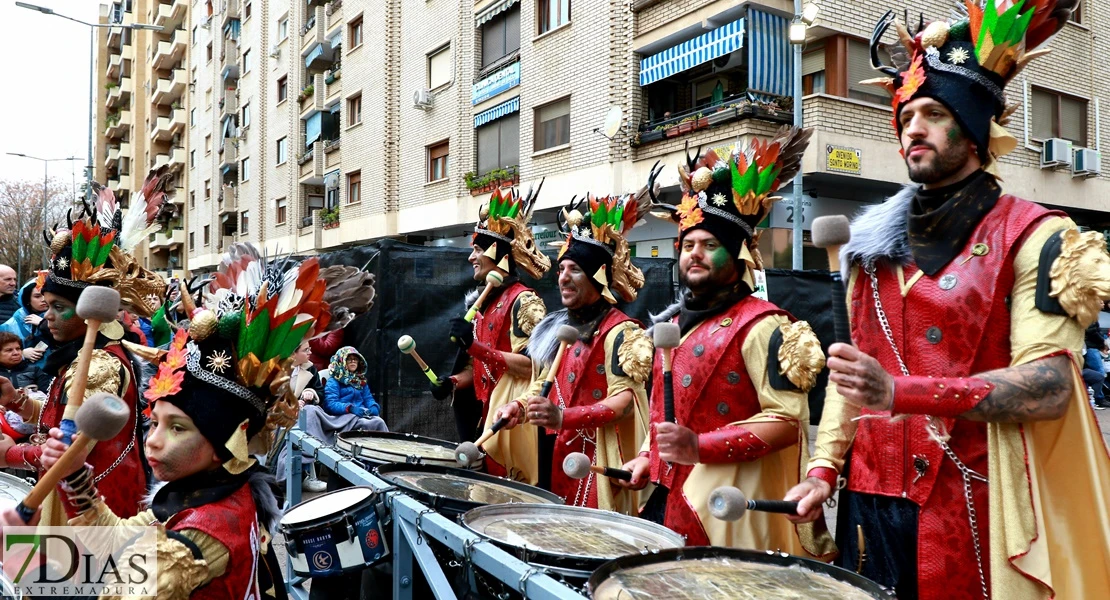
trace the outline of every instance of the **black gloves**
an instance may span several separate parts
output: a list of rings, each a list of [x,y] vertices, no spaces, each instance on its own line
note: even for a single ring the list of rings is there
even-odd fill
[[[439,377],[436,382],[430,384],[430,389],[433,396],[436,400],[443,400],[449,397],[453,393],[455,385],[453,381],[449,378]]]
[[[468,350],[473,342],[473,325],[461,317],[457,317],[450,320],[450,335],[452,340],[463,350]]]

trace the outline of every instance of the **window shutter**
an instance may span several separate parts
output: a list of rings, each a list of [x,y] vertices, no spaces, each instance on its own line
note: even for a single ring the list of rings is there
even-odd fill
[[[1031,94],[1032,112],[1032,120],[1033,138],[1043,140],[1056,137],[1055,133],[1056,113],[1055,108],[1056,98],[1053,94],[1040,90],[1034,89]]]
[[[859,83],[862,81],[882,76],[881,73],[872,69],[868,43],[852,39],[848,43],[848,62],[847,67],[849,93],[851,97],[858,97],[862,95],[867,100],[881,99],[881,101],[889,100],[890,96],[886,91],[878,87]]]
[[[823,45],[816,49],[803,54],[802,69],[803,76],[811,75],[825,70],[825,50]]]
[[[1080,146],[1086,146],[1087,130],[1087,102],[1073,98],[1060,98],[1060,111],[1061,137],[1067,139]]]

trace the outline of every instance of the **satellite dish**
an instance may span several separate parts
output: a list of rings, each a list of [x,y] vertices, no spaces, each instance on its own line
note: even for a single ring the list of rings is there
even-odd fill
[[[618,106],[611,106],[606,115],[604,122],[604,126],[602,131],[604,136],[609,139],[613,139],[623,128],[623,110]]]

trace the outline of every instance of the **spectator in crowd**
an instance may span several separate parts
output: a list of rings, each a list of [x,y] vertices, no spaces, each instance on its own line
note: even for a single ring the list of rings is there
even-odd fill
[[[8,379],[17,390],[36,385],[38,390],[47,390],[53,378],[41,369],[32,365],[24,356],[22,343],[18,336],[4,330],[0,335],[0,376]]]
[[[15,295],[18,287],[18,282],[16,273],[10,266],[6,265],[0,264],[0,323],[6,322],[20,307]]]
[[[325,387],[324,410],[329,414],[336,416],[350,414],[366,419],[380,416],[380,407],[374,398],[366,381],[367,363],[361,354],[352,346],[344,346],[332,358],[330,366],[330,378]]]
[[[1091,399],[1092,404],[1097,411],[1110,407],[1110,403],[1105,398],[1103,386],[1106,379],[1106,373],[1100,350],[1106,346],[1106,339],[1102,337],[1097,321],[1087,328],[1085,335],[1085,349],[1082,375],[1084,381],[1093,392]]]
[[[319,405],[324,395],[324,389],[317,369],[311,360],[311,353],[310,342],[307,340],[302,342],[292,357],[292,367],[290,379],[290,385],[303,405]]]
[[[15,334],[23,343],[23,356],[37,367],[42,368],[49,353],[53,340],[49,333],[48,324],[43,321],[47,306],[37,279],[28,282],[21,288],[18,298],[20,308],[5,322],[0,326],[0,330]]]

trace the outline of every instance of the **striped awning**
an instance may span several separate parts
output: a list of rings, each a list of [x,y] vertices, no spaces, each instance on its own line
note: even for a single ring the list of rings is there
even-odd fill
[[[758,95],[788,96],[792,94],[793,79],[792,74],[793,66],[792,47],[788,38],[789,20],[784,17],[750,8],[748,17],[750,21],[749,51],[749,92]]]
[[[510,8],[518,2],[518,0],[501,0],[494,3],[475,16],[475,26],[479,27]]]
[[[519,96],[518,96],[474,116],[474,127],[477,128],[502,117],[519,111]]]
[[[744,42],[745,22],[743,18],[722,26],[709,32],[641,60],[640,69],[640,85],[645,86],[743,48]]]

